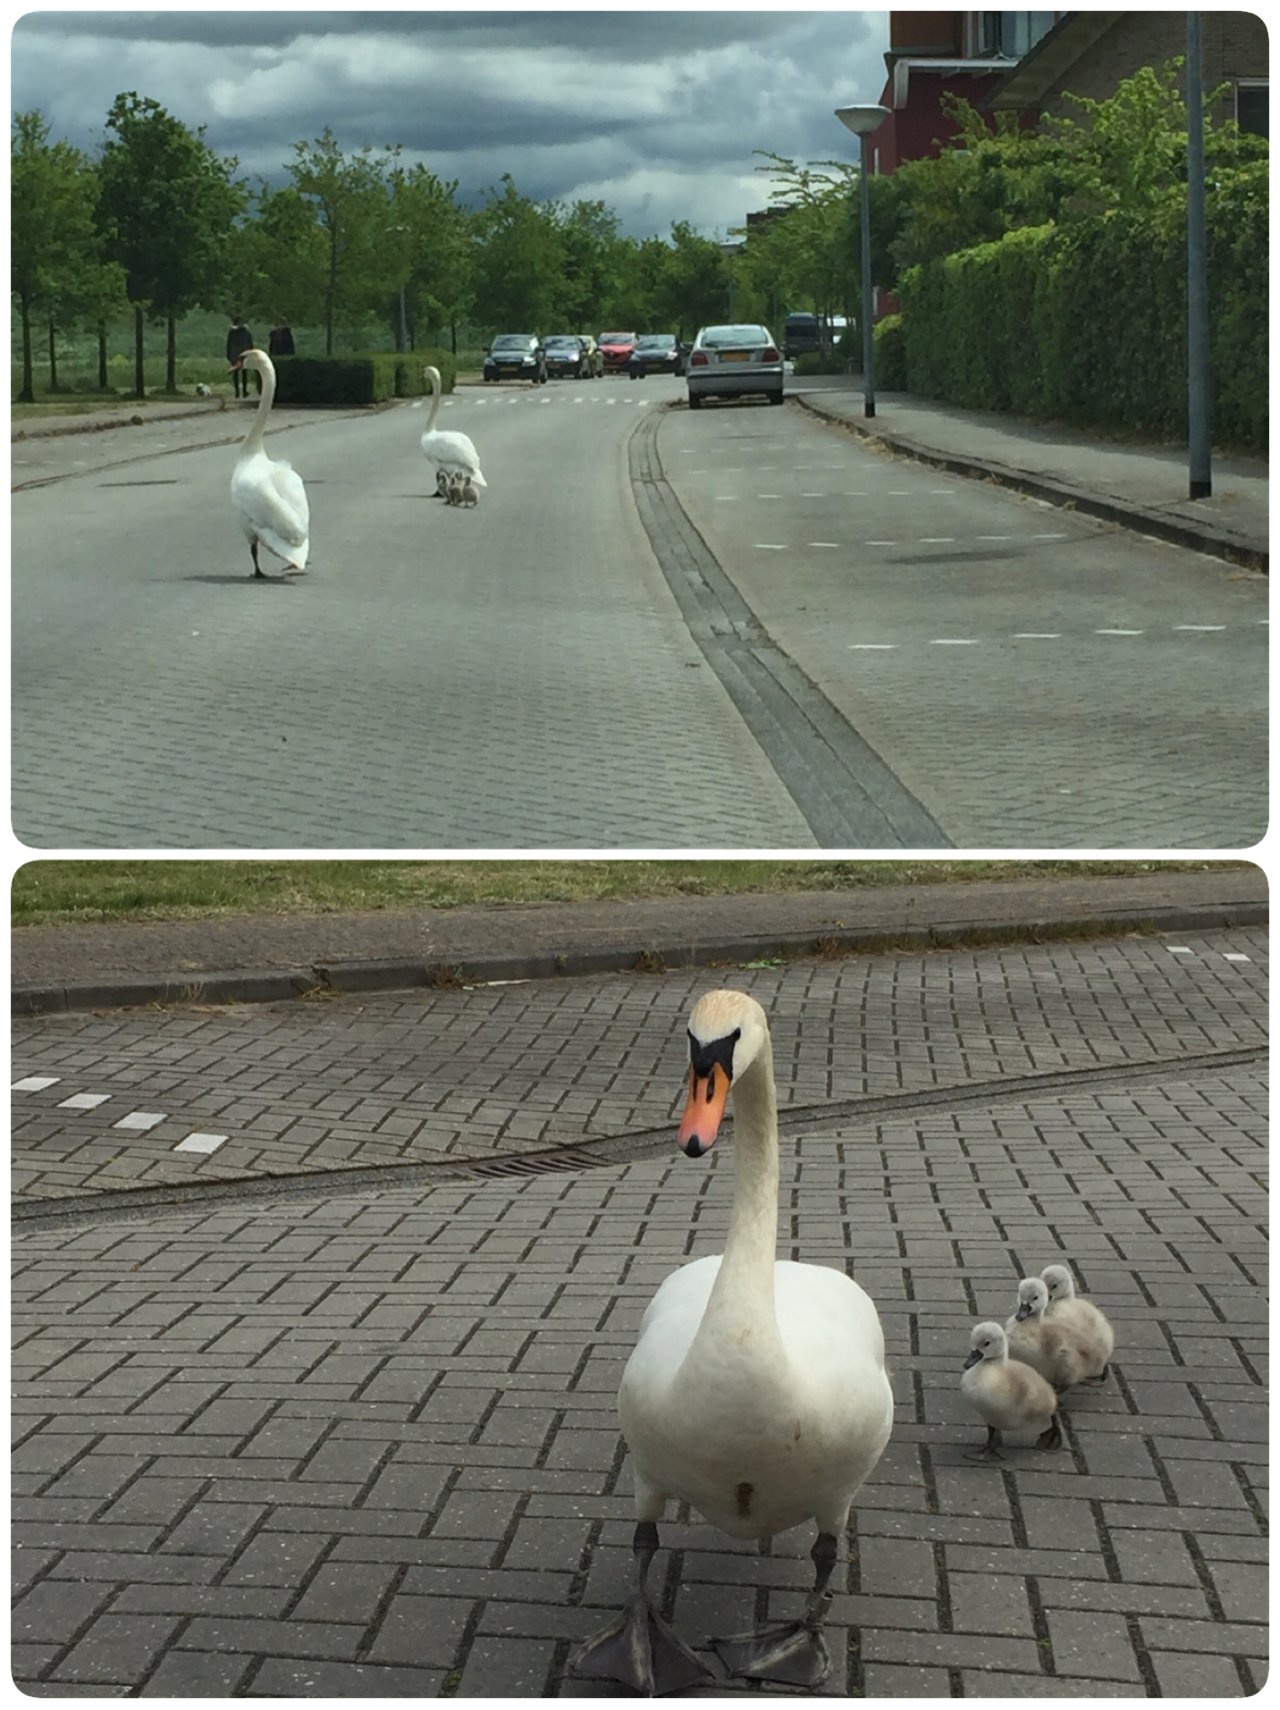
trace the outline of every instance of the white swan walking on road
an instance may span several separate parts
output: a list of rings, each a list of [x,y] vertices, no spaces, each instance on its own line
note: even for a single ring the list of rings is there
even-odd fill
[[[764,1539],[816,1519],[815,1583],[801,1618],[771,1629],[713,1641],[733,1674],[811,1687],[831,1671],[822,1627],[833,1594],[827,1590],[854,1498],[890,1439],[894,1400],[884,1365],[884,1337],[873,1301],[840,1269],[776,1260],[779,1174],[776,1094],[768,1026],[761,1005],[740,991],[714,991],[697,1001],[689,1022],[691,1065],[689,1095],[677,1141],[688,1157],[701,1158],[712,1145],[732,1086],[737,1181],[724,1253],[687,1264],[664,1281],[646,1311],[619,1392],[619,1417],[633,1465],[637,1524],[634,1536],[635,1589],[622,1617],[577,1654],[574,1667],[584,1676],[617,1679],[638,1692],[672,1692],[712,1678],[704,1664],[660,1618],[649,1599],[645,1580],[658,1543],[657,1523],[669,1498],[687,1501],[715,1526],[738,1539]]]
[[[263,390],[252,425],[244,441],[230,483],[232,503],[250,545],[255,577],[264,578],[257,553],[260,543],[282,560],[287,571],[304,572],[309,551],[309,506],[303,481],[287,461],[269,458],[263,447],[265,428],[275,394],[277,374],[267,353],[251,348],[232,366],[254,370],[262,376]]]
[[[427,365],[422,372],[430,384],[432,400],[427,426],[421,437],[422,451],[437,468],[437,494],[451,504],[474,506],[478,501],[477,489],[487,485],[481,472],[478,454],[469,436],[462,432],[434,429],[441,401],[441,377],[437,368]]]

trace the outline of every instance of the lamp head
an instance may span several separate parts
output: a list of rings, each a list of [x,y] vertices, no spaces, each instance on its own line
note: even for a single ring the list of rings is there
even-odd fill
[[[846,128],[861,137],[869,134],[877,129],[890,115],[890,110],[880,105],[850,106],[835,110],[835,115]]]

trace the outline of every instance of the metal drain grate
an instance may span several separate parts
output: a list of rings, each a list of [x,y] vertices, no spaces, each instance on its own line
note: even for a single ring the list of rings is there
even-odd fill
[[[470,1163],[459,1167],[457,1173],[488,1178],[496,1177],[528,1176],[575,1171],[587,1167],[597,1167],[617,1161],[585,1148],[562,1148],[552,1152],[504,1158],[488,1162]]]

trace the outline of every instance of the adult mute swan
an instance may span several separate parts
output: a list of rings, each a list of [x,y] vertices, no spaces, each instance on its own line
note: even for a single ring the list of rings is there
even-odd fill
[[[1041,1277],[1048,1291],[1049,1303],[1045,1316],[1047,1323],[1065,1325],[1081,1339],[1087,1354],[1085,1381],[1099,1384],[1107,1377],[1115,1340],[1114,1331],[1107,1317],[1092,1302],[1076,1297],[1072,1273],[1066,1265],[1052,1264],[1042,1270]]]
[[[422,374],[430,384],[432,400],[427,426],[421,437],[422,451],[437,468],[437,493],[451,504],[475,505],[478,501],[477,489],[487,485],[481,472],[478,454],[472,441],[465,433],[434,429],[441,400],[441,377],[437,367],[426,366]]]
[[[763,1539],[816,1519],[815,1584],[801,1618],[782,1626],[712,1642],[731,1673],[807,1686],[820,1684],[832,1667],[821,1629],[833,1595],[827,1589],[854,1496],[879,1460],[890,1436],[894,1408],[880,1322],[871,1298],[842,1271],[775,1259],[779,1185],[777,1110],[770,1035],[762,1006],[741,991],[721,990],[700,997],[689,1020],[691,1082],[677,1142],[688,1157],[701,1158],[715,1139],[731,1086],[735,1123],[736,1186],[724,1254],[693,1261],[663,1281],[645,1314],[618,1393],[619,1418],[633,1464],[637,1524],[633,1541],[637,1585],[622,1618],[579,1651],[574,1663],[580,1675],[617,1679],[638,1692],[669,1692],[713,1678],[703,1663],[659,1617],[646,1592],[647,1573],[658,1546],[657,1523],[669,1498],[687,1501],[718,1528],[739,1539]]]
[[[287,571],[304,572],[309,550],[309,506],[303,481],[287,461],[270,459],[263,448],[264,432],[276,390],[276,372],[268,354],[253,347],[233,366],[255,370],[262,376],[263,388],[254,420],[245,439],[231,479],[231,500],[250,545],[255,577],[265,578],[257,557],[260,543],[284,561]]]
[[[1029,1365],[1011,1356],[1006,1331],[995,1321],[985,1321],[974,1326],[970,1337],[971,1351],[963,1366],[961,1392],[987,1426],[987,1439],[983,1448],[966,1457],[975,1460],[1000,1459],[1001,1432],[1028,1426],[1044,1426],[1036,1447],[1054,1451],[1061,1446],[1061,1432],[1057,1414],[1057,1397],[1049,1382]]]

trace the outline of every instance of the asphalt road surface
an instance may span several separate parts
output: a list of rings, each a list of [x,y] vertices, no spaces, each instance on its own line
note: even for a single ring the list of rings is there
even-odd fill
[[[1249,847],[1266,829],[1266,582],[1251,574],[874,452],[798,411],[745,403],[688,414],[676,380],[608,381],[460,390],[441,418],[476,439],[489,485],[473,512],[441,505],[416,441],[425,417],[411,406],[335,418],[280,411],[267,445],[304,474],[312,502],[313,556],[306,577],[256,583],[226,495],[235,452],[222,416],[15,447],[13,519],[13,808],[15,833],[32,848],[358,848]]]

